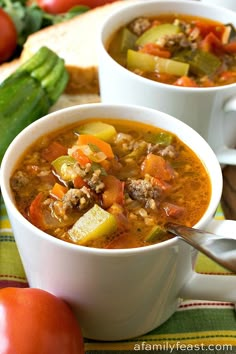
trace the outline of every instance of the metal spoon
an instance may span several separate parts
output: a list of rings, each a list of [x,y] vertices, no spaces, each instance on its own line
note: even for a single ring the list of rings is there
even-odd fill
[[[236,238],[225,237],[201,230],[188,227],[180,225],[173,223],[167,223],[165,226],[166,230],[182,239],[189,244],[225,268],[232,272],[236,273]]]

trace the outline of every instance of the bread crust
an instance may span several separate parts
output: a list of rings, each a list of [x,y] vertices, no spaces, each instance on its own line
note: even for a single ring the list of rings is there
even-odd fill
[[[87,93],[90,94],[99,94],[99,88],[98,71],[97,66],[91,66],[86,68],[82,68],[74,66],[66,65],[69,75],[69,79],[65,92],[72,95],[79,94]]]

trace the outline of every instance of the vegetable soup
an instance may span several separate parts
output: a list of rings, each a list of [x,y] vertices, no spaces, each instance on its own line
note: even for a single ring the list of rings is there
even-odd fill
[[[191,87],[207,87],[227,85],[236,82],[236,31],[232,24],[224,24],[205,18],[181,14],[163,14],[153,18],[145,17],[140,17],[135,19],[124,27],[120,28],[108,44],[108,52],[115,60],[129,70],[143,77],[159,82],[178,86]]]
[[[11,178],[11,186],[18,210],[33,224],[50,235],[69,242],[85,246],[108,249],[141,247],[166,240],[173,237],[165,231],[165,223],[175,222],[189,226],[196,224],[207,210],[211,196],[211,185],[207,171],[197,156],[174,134],[146,124],[131,121],[110,119],[89,119],[67,128],[40,138],[21,157]]]

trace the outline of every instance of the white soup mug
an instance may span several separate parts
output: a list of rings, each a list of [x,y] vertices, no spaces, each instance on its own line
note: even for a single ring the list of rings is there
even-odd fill
[[[220,166],[214,152],[200,135],[183,122],[159,111],[138,106],[90,104],[64,109],[50,114],[33,123],[21,132],[10,145],[2,161],[0,181],[2,193],[22,261],[30,287],[40,288],[52,293],[68,302],[77,316],[85,337],[97,340],[112,341],[127,339],[147,333],[167,320],[177,310],[182,298],[188,298],[227,301],[236,301],[236,277],[232,275],[203,275],[195,273],[194,268],[197,252],[190,246],[176,237],[161,243],[145,247],[129,249],[101,249],[86,247],[69,243],[46,234],[27,221],[17,209],[10,185],[10,180],[19,158],[32,143],[42,136],[87,118],[111,118],[123,120],[143,121],[174,133],[196,153],[208,171],[212,187],[212,196],[206,212],[195,226],[219,232],[223,235],[228,235],[235,230],[236,222],[223,220],[217,222],[212,219],[221,197],[222,187],[222,175]]]
[[[162,111],[182,120],[193,128],[205,138],[216,154],[220,163],[236,165],[236,83],[224,86],[203,88],[181,87],[155,82],[135,74],[120,65],[108,54],[107,49],[108,44],[113,34],[121,27],[127,24],[134,19],[141,16],[153,16],[166,13],[187,14],[208,18],[219,21],[222,23],[232,23],[236,28],[236,13],[227,9],[209,5],[198,1],[186,1],[151,0],[129,4],[123,8],[115,11],[107,17],[103,24],[99,35],[98,43],[99,76],[101,99],[103,103],[134,104],[140,105],[156,109]]]

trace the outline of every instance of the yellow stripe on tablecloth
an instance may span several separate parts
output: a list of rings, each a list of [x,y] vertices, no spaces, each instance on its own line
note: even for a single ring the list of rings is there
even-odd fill
[[[214,274],[230,273],[226,269],[222,267],[212,260],[206,256],[199,252],[195,268],[195,271],[199,273],[216,273]],[[219,204],[214,217],[217,220],[223,220],[225,219],[224,214],[222,209],[221,204]]]
[[[11,233],[11,225],[8,219],[3,219],[1,220],[0,218],[0,231],[5,230],[9,230]]]
[[[193,352],[199,346],[216,346],[219,348],[229,350],[234,346],[236,346],[236,342],[235,331],[222,331],[202,332],[178,333],[172,334],[146,335],[130,340],[118,342],[85,342],[85,351],[98,350],[111,350],[115,351],[122,350],[158,350],[167,350],[171,348],[177,349],[181,349],[180,346],[184,346],[190,350],[192,345]]]
[[[225,219],[223,210],[221,204],[219,204],[214,217],[216,220],[223,220]]]
[[[204,273],[223,274],[229,274],[230,272],[206,256],[199,252],[195,268],[195,271],[199,273]]]
[[[19,281],[26,281],[25,277],[25,273],[19,255],[13,236],[7,235],[5,236],[0,234],[0,244],[4,243],[4,247],[0,247],[0,257],[1,263],[0,280],[4,280],[13,279]]]

